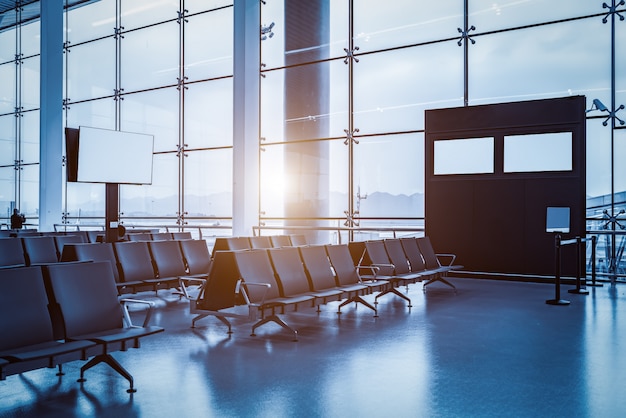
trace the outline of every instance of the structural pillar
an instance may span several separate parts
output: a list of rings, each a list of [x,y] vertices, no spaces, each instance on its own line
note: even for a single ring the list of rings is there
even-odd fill
[[[39,231],[52,231],[55,223],[60,223],[62,219],[63,180],[62,176],[63,130],[63,111],[62,107],[63,91],[63,0],[48,0],[40,2],[41,14],[41,28],[40,45],[41,49],[40,64],[40,144],[39,189]]]
[[[252,235],[252,227],[258,224],[259,218],[259,186],[260,94],[260,12],[261,2],[257,0],[234,0],[234,91],[233,164],[233,235]]]

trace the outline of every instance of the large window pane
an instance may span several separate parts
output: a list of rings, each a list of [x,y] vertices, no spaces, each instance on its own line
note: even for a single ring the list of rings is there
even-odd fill
[[[110,96],[114,94],[116,86],[115,79],[115,40],[111,37],[78,46],[71,48],[68,57],[67,71],[68,75],[67,98],[73,102],[95,98]]]
[[[585,19],[577,21],[490,35],[476,39],[476,44],[470,46],[469,59],[469,88],[471,104],[477,104],[580,95],[599,98],[605,103],[610,103],[610,34],[608,26],[601,23],[601,19]]]
[[[91,2],[85,7],[80,7],[69,10],[66,14],[66,39],[73,45],[90,40],[112,35],[115,29],[116,23],[115,12],[116,14],[116,0],[100,0],[95,2]]]
[[[40,53],[40,22],[41,21],[37,20],[21,26],[21,40],[20,44],[22,56],[27,57]]]
[[[38,163],[40,160],[40,131],[39,127],[40,123],[40,111],[31,111],[22,113],[20,118],[21,128],[21,160],[27,164]]]
[[[67,211],[70,217],[76,217],[78,223],[88,223],[86,224],[101,222],[101,220],[87,219],[94,217],[104,217],[106,200],[105,193],[105,184],[73,183],[67,183]]]
[[[111,98],[96,100],[70,105],[67,110],[67,127],[77,128],[80,126],[87,126],[105,129],[115,129],[116,125],[115,120],[115,101]]]
[[[0,63],[4,63],[15,59],[16,43],[16,35],[17,33],[15,27],[13,27],[6,30],[0,31]],[[13,12],[5,12],[8,14]]]
[[[233,5],[233,0],[185,0],[185,7],[189,12],[189,14],[192,14],[205,11]]]
[[[211,12],[189,17],[185,27],[185,75],[190,81],[233,75],[233,8],[226,8]],[[211,28],[211,32],[207,33],[207,28]]]
[[[341,60],[268,72],[262,80],[261,91],[261,134],[268,142],[281,141],[285,138],[290,140],[323,138],[345,136],[344,130],[348,127],[347,115],[348,83],[347,67]]]
[[[428,109],[459,106],[463,106],[463,51],[453,41],[449,43],[418,47],[365,56],[355,65],[354,110],[354,121],[361,134],[393,132],[424,129],[424,111]]]
[[[122,113],[121,131],[142,133],[154,135],[154,152],[169,151],[176,151],[178,144],[178,90],[173,87],[168,88],[126,95],[121,105]]]
[[[202,148],[228,146],[232,146],[233,130],[233,101],[232,78],[191,84],[185,94],[185,142],[189,148]]]
[[[179,25],[175,22],[170,22],[124,34],[121,47],[121,83],[125,92],[129,92],[168,85],[175,85],[179,76]]]
[[[424,213],[423,199],[424,183],[424,141],[422,133],[410,135],[392,135],[381,137],[363,138],[355,148],[355,155],[354,190],[360,192],[361,197],[368,196],[360,201],[360,217],[421,217]]]
[[[308,7],[306,3],[315,4],[308,2],[291,2],[287,12],[283,1],[265,3],[261,9],[261,17],[262,27],[268,28],[274,24],[270,32],[266,33],[261,43],[261,60],[267,69],[300,64],[335,57],[342,57],[346,55],[345,49],[348,45],[348,1],[328,1],[328,10],[321,7]],[[288,24],[285,19],[292,18],[292,23]],[[289,29],[292,33],[286,33]]]
[[[232,217],[232,149],[222,149],[218,150],[198,151],[188,152],[188,156],[185,160],[185,209],[188,217],[205,216],[213,216],[223,218]]]
[[[450,38],[458,35],[457,28],[463,27],[463,3],[458,0],[441,0],[428,2],[409,0],[404,0],[389,2],[373,2],[369,0],[354,0],[354,44],[359,47],[359,53],[363,52],[412,44]]]
[[[175,217],[178,210],[178,200],[177,196],[178,186],[178,157],[173,153],[169,154],[155,154],[153,160],[153,181],[152,185],[120,185],[120,209],[124,217],[135,217],[139,218],[147,216]]]
[[[16,157],[15,153],[16,139],[16,117],[13,115],[7,115],[5,116],[0,116],[0,166],[13,166]]]
[[[15,203],[15,180],[16,172],[13,167],[0,167],[0,217],[2,223],[10,224],[10,216]]]
[[[21,106],[23,110],[27,110],[39,108],[40,98],[40,56],[24,59],[21,65]]]
[[[27,217],[27,223],[37,223],[36,219],[39,215],[39,165],[27,165],[20,168],[20,195],[19,210]]]
[[[592,197],[606,195],[610,195],[611,191],[611,147],[610,128],[603,126],[600,119],[587,120],[586,144],[587,182],[586,186],[587,190],[587,195]]]
[[[475,26],[478,32],[484,32],[506,28],[515,27],[570,18],[584,16],[604,12],[601,1],[544,0],[507,0],[496,2],[492,0],[469,0],[469,24]]]
[[[0,83],[0,114],[6,114],[15,112],[15,107],[17,106],[16,95],[16,66],[14,62],[0,65]]]
[[[163,21],[174,19],[178,18],[179,0],[162,0],[158,1],[150,0],[134,0],[130,1],[126,0],[121,2],[121,23],[125,30],[129,30]]]

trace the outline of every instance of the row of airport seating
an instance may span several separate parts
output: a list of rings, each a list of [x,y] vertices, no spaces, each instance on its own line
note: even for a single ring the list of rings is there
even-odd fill
[[[139,348],[139,339],[161,332],[163,328],[149,325],[153,302],[126,299],[119,300],[110,264],[106,262],[81,262],[77,263],[57,263],[40,266],[0,268],[0,319],[0,379],[4,380],[8,376],[45,367],[53,368],[58,367],[58,376],[63,374],[62,364],[78,360],[88,361],[81,367],[79,382],[85,382],[85,372],[97,364],[106,363],[130,383],[129,393],[136,392],[132,375],[110,354],[115,351],[125,351],[129,348]],[[131,303],[141,303],[149,305],[142,325],[133,325],[127,306]]]
[[[5,238],[16,237],[21,238],[25,237],[46,236],[56,237],[63,236],[74,236],[82,242],[100,242],[104,241],[105,232],[102,230],[83,230],[69,231],[47,232],[41,232],[34,229],[21,229],[19,230],[0,230],[0,238]],[[192,239],[192,235],[189,231],[166,232],[161,232],[157,230],[132,229],[127,231],[121,240],[129,241],[173,240]]]
[[[428,237],[377,240],[358,243],[332,245],[311,245],[292,247],[214,251],[211,270],[196,299],[191,301],[192,327],[202,318],[213,315],[228,326],[228,333],[232,332],[231,318],[244,319],[253,322],[251,335],[255,335],[255,330],[266,323],[274,322],[290,332],[296,342],[299,334],[279,316],[289,311],[297,311],[302,308],[316,308],[319,313],[320,306],[332,301],[340,302],[337,313],[341,315],[341,308],[353,302],[362,304],[373,310],[375,318],[379,315],[376,306],[380,297],[389,294],[394,294],[406,300],[411,307],[411,300],[397,289],[401,286],[428,279],[428,284],[438,280],[452,286],[445,278],[447,272],[463,268],[453,264],[454,258],[442,265],[433,249]],[[376,292],[373,306],[362,297]],[[355,263],[355,255],[360,247],[364,250]]]
[[[186,296],[186,288],[181,286],[181,280],[190,281],[198,281],[209,272],[210,256],[206,241],[189,239],[177,241],[124,241],[113,243],[102,243],[64,242],[62,247],[55,247],[54,239],[59,237],[26,237],[24,238],[0,238],[0,266],[15,267],[48,264],[73,261],[108,261],[111,265],[116,285],[120,294],[150,289],[156,291],[165,288],[181,289]],[[62,236],[67,239],[72,236]],[[57,248],[61,250],[59,256]]]

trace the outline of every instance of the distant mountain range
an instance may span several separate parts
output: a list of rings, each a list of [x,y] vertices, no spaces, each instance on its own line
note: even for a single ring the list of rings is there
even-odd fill
[[[424,217],[424,196],[421,192],[410,195],[394,195],[382,192],[373,192],[360,201],[360,217]],[[120,205],[125,217],[162,216],[175,217],[178,210],[178,198],[174,196],[153,199],[149,196],[121,200]],[[185,196],[185,207],[189,217],[215,216],[220,217],[230,217],[232,213],[232,194],[227,192],[204,196],[190,195]],[[331,193],[330,205],[328,214],[323,216],[336,217],[343,217],[348,204],[347,194],[337,193]],[[90,201],[81,210],[81,216],[104,216],[104,202]],[[267,212],[267,216],[280,216],[283,214]],[[89,211],[85,207],[94,208],[102,208]],[[76,216],[79,214],[70,212],[70,216]]]

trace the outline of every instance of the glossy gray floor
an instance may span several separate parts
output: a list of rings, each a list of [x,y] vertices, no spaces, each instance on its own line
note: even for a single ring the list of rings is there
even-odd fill
[[[50,368],[29,372],[0,382],[0,417],[40,416],[183,417],[351,417],[505,417],[626,417],[626,285],[595,287],[588,296],[567,294],[563,285],[563,296],[571,301],[570,306],[548,306],[544,300],[554,298],[553,285],[469,279],[452,279],[458,287],[457,293],[437,284],[424,293],[421,284],[412,285],[408,293],[414,302],[410,311],[399,298],[389,295],[381,299],[379,319],[363,306],[348,306],[340,318],[334,313],[335,303],[328,304],[320,315],[313,312],[290,314],[285,318],[299,330],[300,342],[292,342],[290,336],[276,325],[261,326],[256,337],[249,336],[249,325],[239,324],[230,338],[216,318],[206,318],[191,330],[188,304],[165,291],[158,299],[149,293],[138,295],[157,301],[158,308],[152,323],[164,326],[167,332],[143,340],[142,348],[114,355],[134,375],[137,394],[126,394],[127,382],[101,364],[88,372],[85,384],[76,383],[81,361],[65,365],[66,376],[58,379]]]

